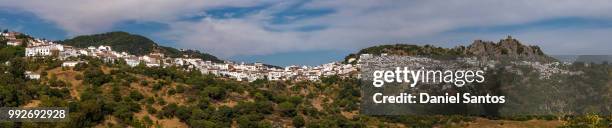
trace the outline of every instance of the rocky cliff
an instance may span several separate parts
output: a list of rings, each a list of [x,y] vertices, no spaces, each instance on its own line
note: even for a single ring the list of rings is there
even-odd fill
[[[490,41],[476,40],[470,45],[466,46],[459,46],[452,48],[445,48],[428,45],[423,46],[407,44],[402,44],[384,45],[369,47],[361,50],[357,53],[348,55],[345,59],[356,58],[361,54],[373,54],[377,55],[382,54],[406,56],[412,56],[455,57],[476,57],[489,60],[519,60],[542,61],[554,61],[556,60],[543,53],[539,46],[525,45],[518,40],[508,36],[508,37],[497,42]]]
[[[472,44],[468,46],[464,49],[462,51],[467,55],[490,59],[502,59],[504,58],[519,59],[536,60],[551,61],[552,57],[547,56],[543,52],[538,46],[530,45],[525,45],[516,39],[509,36],[505,39],[503,39],[496,43],[491,41],[475,40]]]

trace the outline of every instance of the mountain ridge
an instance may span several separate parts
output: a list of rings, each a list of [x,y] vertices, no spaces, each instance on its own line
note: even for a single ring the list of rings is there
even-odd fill
[[[378,55],[385,54],[389,55],[412,56],[422,56],[445,57],[476,57],[484,59],[498,60],[509,59],[524,60],[539,61],[543,61],[547,62],[552,61],[556,61],[555,59],[545,54],[544,53],[539,46],[533,45],[526,45],[517,40],[508,35],[508,37],[497,42],[490,41],[476,40],[471,44],[466,46],[461,45],[451,48],[447,48],[439,47],[427,44],[428,45],[400,44],[391,44],[368,47],[360,50],[356,53],[352,53],[345,57],[345,62],[348,63],[351,58],[358,59],[360,54],[371,54]]]
[[[215,62],[219,62],[223,61],[217,58],[217,57],[210,54],[201,52],[197,50],[180,50],[170,47],[160,45],[148,38],[141,35],[128,33],[123,31],[114,31],[105,33],[86,35],[82,35],[74,37],[74,38],[57,41],[58,43],[75,47],[81,48],[85,48],[91,46],[97,46],[104,45],[111,46],[115,50],[121,52],[125,52],[139,56],[146,55],[150,53],[159,52],[171,57],[180,57],[185,55],[205,60],[209,60]]]

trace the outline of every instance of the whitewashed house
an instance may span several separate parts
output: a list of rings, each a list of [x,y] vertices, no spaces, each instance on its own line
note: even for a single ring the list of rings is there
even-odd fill
[[[25,74],[26,78],[31,79],[37,79],[35,80],[40,79],[41,75],[40,74],[29,71],[26,71]]]
[[[272,72],[268,72],[267,79],[268,77],[268,80],[272,81],[281,80],[282,76],[283,76],[283,72],[275,71],[270,71]]]
[[[111,47],[109,46],[100,45],[97,49],[99,51],[112,51]]]
[[[71,57],[76,57],[80,55],[78,51],[74,49],[70,48],[71,49],[65,49],[64,51],[60,52],[60,56],[59,54],[60,59],[64,60],[65,59]]]
[[[146,66],[149,67],[158,67],[161,65],[158,63],[146,63]]]
[[[17,46],[22,45],[23,41],[24,40],[16,39],[12,39],[7,41],[7,45],[13,46]]]
[[[26,48],[26,52],[25,55],[29,57],[36,56],[49,56],[53,54],[52,50],[53,51],[56,50],[59,52],[60,52],[64,51],[64,47],[60,44],[53,44],[49,45],[46,45],[31,47]]]
[[[137,58],[135,57],[131,57],[123,59],[126,61],[127,65],[131,66],[129,67],[134,67],[140,64],[141,61]]]
[[[80,61],[66,61],[62,63],[62,67],[73,67],[80,63],[86,63],[88,62]]]

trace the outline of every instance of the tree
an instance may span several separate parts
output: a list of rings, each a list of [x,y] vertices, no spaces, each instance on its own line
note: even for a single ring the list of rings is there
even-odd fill
[[[131,90],[129,95],[132,100],[139,101],[145,97],[139,92],[135,90]]]
[[[117,104],[117,105],[114,109],[113,116],[114,116],[126,122],[131,120],[133,116],[133,114],[130,110],[130,106],[126,105],[119,103],[121,104]]]
[[[26,64],[24,60],[20,58],[13,58],[12,60],[11,58],[9,72],[10,73],[12,74],[14,78],[25,79],[25,72]]]
[[[19,47],[10,46],[0,49],[0,62],[4,62],[18,57],[22,57],[25,56],[25,51],[24,47]]]
[[[194,109],[193,109],[191,113],[190,119],[193,120],[207,119],[210,116],[209,113],[207,113],[202,110],[198,108]]]
[[[190,109],[187,108],[183,106],[179,106],[178,108],[177,106],[176,113],[175,115],[180,119],[184,121],[188,119],[189,119],[191,114]]]
[[[215,86],[210,86],[205,88],[204,88],[202,92],[202,94],[210,97],[213,99],[218,100],[224,99],[225,98],[226,92],[225,88],[223,88]]]
[[[265,114],[269,114],[272,113],[273,109],[273,103],[271,101],[263,100],[257,100],[256,99],[255,104],[257,108],[256,111],[259,113]]]
[[[297,105],[302,103],[302,101],[303,97],[299,96],[292,96],[287,100],[290,102]]]
[[[163,108],[162,109],[159,114],[162,116],[160,117],[170,117],[174,116],[178,108],[177,104],[173,103],[172,103],[168,105]]]
[[[213,128],[222,127],[218,125],[214,122],[206,120],[190,120],[189,123],[190,127],[197,128]]]
[[[305,125],[305,121],[302,116],[298,116],[300,115],[293,117],[292,122],[295,127],[299,128],[304,126]]]
[[[181,85],[177,85],[175,91],[176,89],[176,93],[184,93],[185,89],[185,86]]]
[[[284,102],[280,104],[279,105],[279,109],[282,113],[284,116],[291,117],[296,115],[295,109],[295,105],[293,103],[289,102],[285,101],[287,102]]]
[[[77,63],[73,69],[77,71],[81,71],[87,68],[88,66],[88,64],[84,63]]]
[[[90,84],[92,85],[99,86],[111,81],[112,79],[112,77],[103,73],[99,68],[89,68],[84,72],[85,78],[85,82]]]
[[[72,102],[74,103],[73,107],[70,108],[70,127],[91,127],[104,119],[103,117],[107,114],[110,113],[103,107],[107,107],[107,106],[104,102],[98,101],[94,99],[89,99],[91,100],[87,100],[78,102]]]
[[[264,117],[262,115],[256,114],[249,114],[247,115],[243,115],[237,118],[237,122],[239,125],[239,127],[245,127],[243,128],[252,127],[258,127],[260,125],[259,121],[263,120]]]
[[[153,125],[153,122],[148,115],[146,116],[144,116],[143,119],[142,119],[146,127]]]

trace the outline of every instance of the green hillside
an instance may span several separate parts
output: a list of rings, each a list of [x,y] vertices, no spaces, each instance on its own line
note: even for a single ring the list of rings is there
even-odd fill
[[[170,57],[179,57],[183,55],[189,55],[193,57],[200,58],[204,60],[209,60],[219,62],[220,60],[216,57],[212,55],[193,50],[181,51],[174,48],[162,46],[159,45],[153,41],[143,36],[120,31],[111,32],[99,34],[78,36],[74,38],[61,41],[57,42],[59,43],[76,47],[81,48],[85,48],[91,46],[107,45],[112,47],[114,51],[122,52],[126,52],[135,55],[139,56],[146,55],[152,52],[160,52]]]

